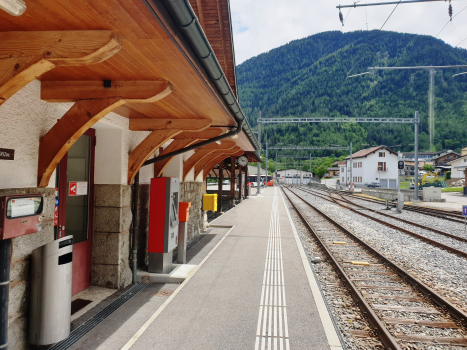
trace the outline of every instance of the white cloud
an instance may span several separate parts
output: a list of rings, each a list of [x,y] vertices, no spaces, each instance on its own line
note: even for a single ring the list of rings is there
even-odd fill
[[[321,32],[341,29],[338,13],[337,5],[352,4],[352,1],[316,0],[230,0],[231,5],[236,57],[236,63],[239,64],[251,57],[283,45],[293,40],[298,39]],[[435,36],[449,20],[447,2],[441,1],[432,3],[400,4],[385,25],[383,30],[420,34]],[[342,10],[343,16],[347,17],[343,31],[363,30],[370,29],[379,29],[396,5],[386,5],[384,6],[362,7]],[[467,38],[467,7],[447,25],[440,35],[440,39],[453,46]],[[452,1],[454,16],[466,6],[467,2],[459,1]],[[360,0],[359,3],[373,3],[381,0]],[[459,46],[467,49],[467,39]]]

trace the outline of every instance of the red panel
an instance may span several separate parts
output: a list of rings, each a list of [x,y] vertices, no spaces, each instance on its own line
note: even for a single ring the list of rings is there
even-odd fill
[[[149,228],[148,237],[148,253],[164,253],[164,236],[165,222],[166,202],[167,182],[169,178],[165,177],[155,178],[151,179],[150,192]]]

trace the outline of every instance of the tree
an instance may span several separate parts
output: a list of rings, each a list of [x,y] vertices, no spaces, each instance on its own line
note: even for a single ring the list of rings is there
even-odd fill
[[[445,180],[447,180],[451,179],[451,171],[447,171],[446,173]]]
[[[424,170],[428,170],[426,171],[433,172],[434,170],[434,169],[433,165],[429,164],[423,164],[425,165],[421,168]]]

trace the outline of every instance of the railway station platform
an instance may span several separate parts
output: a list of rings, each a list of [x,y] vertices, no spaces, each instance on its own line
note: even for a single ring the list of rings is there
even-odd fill
[[[206,236],[188,252],[188,263],[197,266],[182,284],[150,284],[72,346],[71,349],[130,349],[134,350],[163,349],[188,349],[192,350],[221,349],[328,349],[337,350],[342,349],[341,342],[299,238],[278,188],[267,188],[260,196],[253,195],[212,222]],[[83,321],[112,301],[110,297],[101,307],[82,316]]]

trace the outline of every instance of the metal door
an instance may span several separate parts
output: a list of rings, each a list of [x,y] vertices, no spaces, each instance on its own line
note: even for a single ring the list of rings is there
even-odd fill
[[[389,188],[394,189],[398,188],[397,187],[397,179],[389,179]]]
[[[73,236],[73,259],[72,292],[73,295],[90,286],[92,261],[92,248],[94,176],[95,134],[95,129],[90,129],[78,139],[61,161],[59,167],[59,207],[58,230],[57,238],[61,238],[69,235]]]
[[[381,188],[388,188],[388,180],[386,179],[380,179],[380,184]]]

